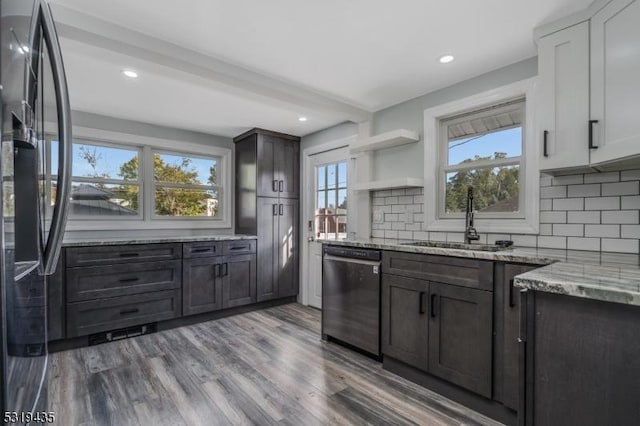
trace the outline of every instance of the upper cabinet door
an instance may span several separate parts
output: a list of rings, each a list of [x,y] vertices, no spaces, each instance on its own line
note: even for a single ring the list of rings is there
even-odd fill
[[[296,141],[282,140],[276,150],[276,167],[279,172],[279,180],[278,184],[279,196],[285,198],[298,198],[299,194],[299,142]]]
[[[538,45],[539,59],[539,87],[540,93],[537,112],[538,125],[536,134],[539,144],[540,170],[551,170],[567,168],[584,167],[589,166],[588,131],[589,109],[589,22],[584,22],[541,38]]]
[[[591,149],[591,163],[597,164],[640,154],[640,120],[638,114],[640,107],[640,0],[614,0],[592,17],[591,44],[591,120],[599,120],[594,125],[594,144],[598,149]]]
[[[277,197],[281,178],[277,168],[278,157],[277,151],[281,142],[279,139],[270,136],[262,135],[258,135],[257,150],[257,196],[270,197]]]

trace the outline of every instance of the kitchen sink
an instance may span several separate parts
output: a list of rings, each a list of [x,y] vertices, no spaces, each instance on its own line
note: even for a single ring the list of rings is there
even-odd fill
[[[428,241],[414,241],[416,242],[401,243],[401,245],[413,246],[420,247],[432,247],[441,248],[458,249],[465,250],[482,251],[493,252],[505,250],[509,248],[501,245],[491,244],[471,244],[450,242]]]

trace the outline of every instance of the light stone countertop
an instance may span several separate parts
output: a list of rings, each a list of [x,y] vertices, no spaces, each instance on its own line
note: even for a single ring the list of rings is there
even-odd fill
[[[439,255],[537,265],[542,267],[517,276],[514,280],[514,285],[520,288],[591,299],[640,306],[640,256],[627,254],[568,250],[517,247],[494,252],[477,251],[456,248],[411,246],[392,241],[381,242],[368,240],[354,240],[334,241],[326,240],[321,242],[325,244],[384,250],[389,250],[423,254]]]
[[[241,240],[256,239],[257,237],[253,235],[201,235],[197,236],[156,237],[122,238],[118,238],[98,240],[65,240],[62,247],[79,247],[98,246],[119,245],[142,244],[165,243],[188,242],[211,241],[226,241]]]

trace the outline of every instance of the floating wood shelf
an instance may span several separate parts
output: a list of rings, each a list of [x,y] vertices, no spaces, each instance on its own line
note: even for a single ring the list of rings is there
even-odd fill
[[[349,151],[351,154],[379,150],[412,143],[418,142],[420,138],[418,133],[404,129],[399,129],[374,136],[359,142],[351,146]]]
[[[406,177],[408,178],[399,178],[366,182],[361,183],[357,183],[353,186],[355,191],[362,191],[379,190],[399,188],[412,187],[424,187],[424,179],[414,178]]]

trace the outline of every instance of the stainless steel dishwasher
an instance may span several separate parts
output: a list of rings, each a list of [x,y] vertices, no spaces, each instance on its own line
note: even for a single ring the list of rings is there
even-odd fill
[[[367,352],[377,358],[380,357],[380,279],[381,251],[329,245],[323,248],[322,303],[322,328],[323,338],[328,340],[336,339],[353,347]]]

